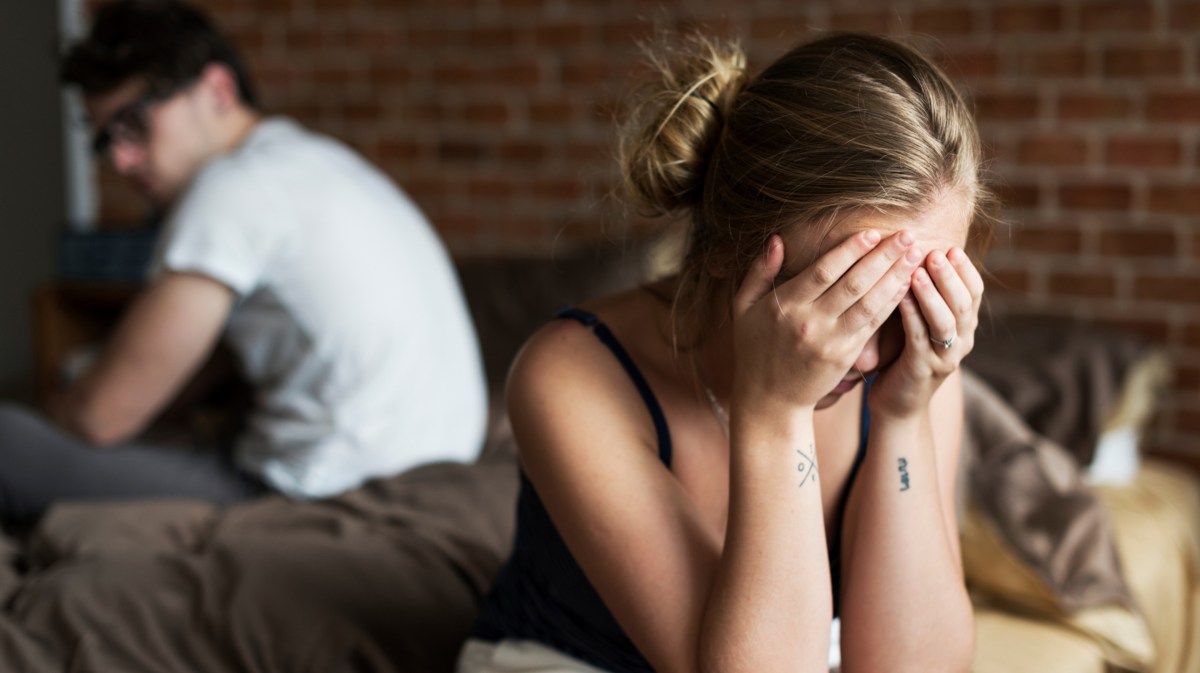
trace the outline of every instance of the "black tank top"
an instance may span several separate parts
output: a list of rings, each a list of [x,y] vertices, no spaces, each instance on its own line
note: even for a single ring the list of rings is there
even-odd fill
[[[621,628],[583,572],[555,528],[533,486],[522,470],[517,507],[515,543],[511,556],[501,569],[472,629],[471,637],[494,642],[504,639],[534,640],[593,665],[615,673],[654,671]],[[576,320],[589,328],[612,351],[637,387],[655,424],[660,459],[669,470],[673,450],[664,414],[648,383],[610,330],[593,314],[569,307],[559,312],[557,317]],[[850,489],[865,455],[869,422],[866,397],[871,380],[865,384],[859,448],[839,504],[837,526],[829,552],[835,616],[840,583],[840,543],[843,513]]]

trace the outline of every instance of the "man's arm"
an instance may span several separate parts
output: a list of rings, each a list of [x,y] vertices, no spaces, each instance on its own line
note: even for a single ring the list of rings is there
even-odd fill
[[[55,420],[69,432],[96,446],[108,446],[134,437],[172,399],[206,359],[217,342],[235,299],[235,293],[222,283],[203,275],[167,272],[135,300],[120,322],[97,362],[68,390],[55,414]]]

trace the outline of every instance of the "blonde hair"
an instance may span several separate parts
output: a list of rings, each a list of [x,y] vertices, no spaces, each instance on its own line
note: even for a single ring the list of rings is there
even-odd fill
[[[799,225],[830,226],[841,216],[862,208],[901,213],[919,212],[945,189],[962,189],[974,209],[969,251],[978,256],[992,239],[996,201],[982,179],[981,144],[971,113],[943,73],[919,52],[895,42],[867,35],[837,34],[795,47],[753,78],[747,77],[745,55],[738,45],[697,36],[651,54],[650,64],[659,75],[637,107],[620,149],[627,194],[648,215],[686,214],[691,222],[673,304],[674,328],[690,345],[702,339],[716,316],[710,315],[711,299],[721,277],[740,281],[772,235]]]

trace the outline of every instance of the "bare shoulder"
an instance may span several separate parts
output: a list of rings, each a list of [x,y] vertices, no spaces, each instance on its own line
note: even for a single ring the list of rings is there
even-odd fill
[[[569,318],[550,321],[531,336],[514,361],[509,374],[506,390],[509,414],[519,438],[523,455],[542,446],[564,447],[590,442],[575,438],[621,435],[623,445],[653,437],[641,421],[646,412],[633,384],[613,353],[589,327]],[[584,310],[595,313],[603,323],[609,315],[617,316],[630,307],[628,293],[608,297],[583,305]]]

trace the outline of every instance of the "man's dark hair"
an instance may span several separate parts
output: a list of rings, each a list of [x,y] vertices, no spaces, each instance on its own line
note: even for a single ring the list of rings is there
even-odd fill
[[[98,8],[89,36],[69,49],[62,63],[61,78],[64,83],[79,85],[86,96],[107,94],[134,78],[144,80],[152,92],[168,93],[197,79],[207,64],[220,63],[228,67],[237,79],[240,101],[251,107],[258,107],[257,96],[246,69],[232,44],[203,12],[176,0],[118,0]]]

